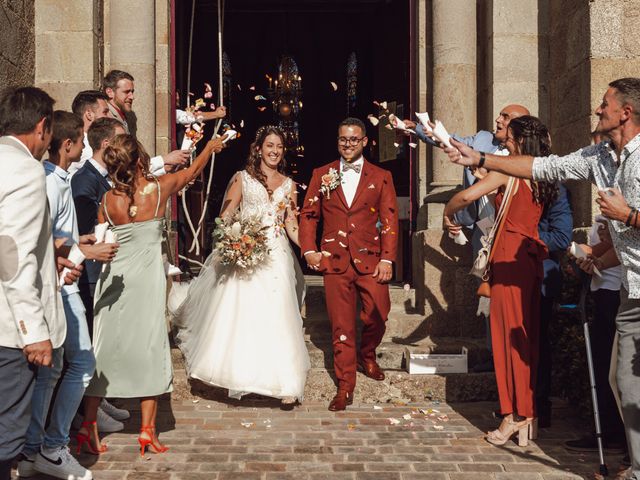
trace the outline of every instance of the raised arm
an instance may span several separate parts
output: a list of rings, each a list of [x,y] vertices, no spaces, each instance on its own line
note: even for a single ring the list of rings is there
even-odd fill
[[[164,175],[158,178],[162,189],[163,195],[165,199],[181,190],[185,186],[199,175],[210,160],[213,153],[219,153],[223,147],[223,136],[209,141],[201,152],[190,166],[184,169],[170,175]]]
[[[457,193],[446,205],[444,211],[444,216],[452,220],[455,213],[483,196],[488,194],[507,184],[508,180],[508,176],[492,171],[487,176],[470,187]]]
[[[561,157],[554,155],[536,158],[526,155],[511,155],[507,157],[490,154],[483,154],[454,139],[451,142],[454,147],[444,149],[452,162],[460,165],[472,167],[483,167],[488,170],[502,173],[511,176],[539,181],[564,181],[569,179],[578,180],[588,180],[592,178],[590,158],[597,156],[597,149],[602,147],[598,145],[593,145]]]

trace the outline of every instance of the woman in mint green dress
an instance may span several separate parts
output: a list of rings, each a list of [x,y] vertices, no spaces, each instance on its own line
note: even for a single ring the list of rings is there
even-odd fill
[[[213,154],[223,149],[221,139],[211,140],[189,168],[157,178],[149,174],[149,157],[139,142],[129,135],[118,135],[104,153],[104,159],[114,186],[103,198],[98,217],[99,222],[108,222],[119,243],[119,252],[111,263],[105,265],[96,287],[93,345],[96,358],[96,371],[85,395],[85,421],[78,434],[78,448],[86,444],[89,452],[99,454],[107,449],[100,444],[96,423],[97,410],[102,397],[129,398],[140,398],[142,422],[139,440],[142,455],[147,447],[155,453],[163,453],[168,449],[158,441],[155,426],[158,396],[172,391],[172,369],[165,311],[166,280],[161,253],[165,206],[169,197],[180,190],[200,173]]]

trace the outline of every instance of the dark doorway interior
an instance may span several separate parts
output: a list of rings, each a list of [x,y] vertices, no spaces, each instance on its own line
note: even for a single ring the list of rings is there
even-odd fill
[[[303,107],[299,115],[300,142],[304,147],[304,159],[290,154],[291,173],[297,182],[307,183],[314,168],[337,158],[336,144],[337,124],[348,115],[366,120],[368,114],[379,114],[374,101],[396,102],[408,115],[410,84],[410,2],[406,0],[225,0],[224,5],[223,49],[230,61],[231,78],[228,101],[229,116],[227,121],[238,127],[242,120],[241,137],[216,159],[213,192],[210,202],[210,224],[217,214],[227,182],[234,172],[243,168],[248,149],[257,128],[266,124],[276,124],[278,119],[269,101],[255,101],[255,95],[262,95],[269,99],[267,75],[277,79],[277,66],[282,55],[289,55],[296,61],[302,79]],[[205,82],[211,83],[216,98],[218,71],[217,35],[217,0],[197,0],[196,4],[190,89],[197,97],[202,96]],[[400,138],[396,158],[380,163],[379,127],[366,122],[371,145],[364,151],[367,158],[392,172],[399,197],[409,197],[411,176],[408,143]],[[176,1],[176,86],[181,98],[186,98],[187,66],[192,1]],[[357,83],[355,103],[348,110],[347,81],[347,62],[353,51],[357,59]],[[209,227],[205,232],[205,238],[209,237]],[[338,84],[335,92],[331,82]]]

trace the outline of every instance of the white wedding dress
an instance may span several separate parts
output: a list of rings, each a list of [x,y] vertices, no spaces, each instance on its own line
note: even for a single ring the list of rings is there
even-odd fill
[[[229,389],[229,397],[238,398],[247,393],[255,393],[276,398],[295,397],[302,401],[310,361],[304,339],[300,310],[304,289],[304,279],[299,265],[292,251],[284,227],[284,208],[294,187],[293,181],[288,179],[269,196],[264,186],[246,172],[242,170],[242,200],[240,208],[241,216],[258,216],[267,228],[270,250],[267,262],[249,273],[223,266],[218,262],[215,250],[207,259],[198,277],[191,282],[186,298],[173,313],[178,330],[177,342],[184,355],[188,374],[206,383]]]

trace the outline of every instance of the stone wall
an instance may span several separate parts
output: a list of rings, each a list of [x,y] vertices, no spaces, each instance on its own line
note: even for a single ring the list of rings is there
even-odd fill
[[[25,86],[34,84],[35,49],[34,8],[34,0],[0,0],[0,49],[0,89],[11,86]]]
[[[79,91],[95,88],[100,84],[102,64],[102,25],[101,18],[102,0],[35,0],[35,31],[36,43],[35,84],[45,90],[57,100],[56,108],[70,109],[72,100]]]
[[[478,51],[483,53],[478,58],[478,128],[491,131],[495,126],[495,118],[502,107],[515,103],[524,105],[535,115],[547,121],[549,108],[548,89],[546,74],[548,67],[548,25],[547,2],[543,0],[479,0],[478,5]]]

